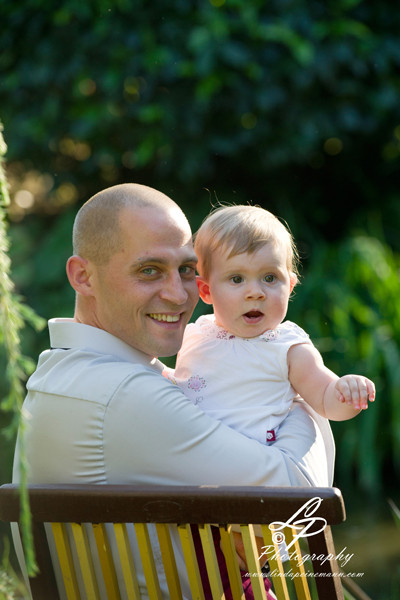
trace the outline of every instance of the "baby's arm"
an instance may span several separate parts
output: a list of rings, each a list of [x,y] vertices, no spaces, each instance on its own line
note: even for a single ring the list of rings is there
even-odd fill
[[[368,396],[370,401],[375,400],[375,388],[373,382],[365,377],[357,375],[346,375],[340,378],[326,367],[318,350],[310,344],[298,344],[290,348],[288,354],[289,379],[296,392],[321,415],[331,420],[347,420],[357,415],[363,409],[368,408]]]
[[[232,532],[236,551],[237,555],[237,559],[241,570],[247,571],[248,569],[245,552],[243,540],[241,534],[235,531]],[[256,543],[258,552],[258,557],[260,564],[261,569],[267,561],[267,557],[261,558],[266,555],[263,550],[265,543],[262,536],[255,536]]]

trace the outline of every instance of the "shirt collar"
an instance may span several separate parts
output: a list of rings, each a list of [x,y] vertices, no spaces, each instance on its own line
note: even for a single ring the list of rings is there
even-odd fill
[[[157,358],[153,358],[130,346],[118,338],[104,330],[84,324],[73,321],[73,319],[65,319],[55,318],[48,321],[51,348],[56,349],[67,349],[82,348],[95,351],[97,353],[105,354],[114,356],[124,361],[130,362],[139,363],[161,372],[163,369],[163,365]]]

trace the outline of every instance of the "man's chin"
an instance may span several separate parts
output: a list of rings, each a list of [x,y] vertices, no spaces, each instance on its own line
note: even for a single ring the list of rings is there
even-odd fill
[[[174,340],[168,339],[164,343],[160,340],[159,340],[157,357],[172,357],[176,355],[179,351],[181,347],[183,338],[183,334],[178,336]]]
[[[164,348],[160,349],[157,355],[157,358],[165,358],[172,357],[177,355],[180,349],[180,344],[178,347],[170,348]]]

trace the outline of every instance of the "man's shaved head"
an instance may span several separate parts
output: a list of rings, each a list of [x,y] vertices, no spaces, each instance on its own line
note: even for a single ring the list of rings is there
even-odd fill
[[[120,235],[120,214],[123,209],[130,209],[157,208],[175,212],[177,219],[187,219],[176,203],[163,193],[144,185],[129,183],[114,186],[97,193],[84,204],[77,213],[73,229],[73,253],[91,261],[98,265],[106,264],[112,254],[122,249],[122,239]]]
[[[177,353],[181,345],[184,331],[198,299],[198,290],[195,273],[197,259],[193,249],[191,228],[184,214],[177,204],[163,193],[146,186],[135,184],[125,184],[112,187],[98,193],[82,206],[76,217],[73,232],[74,255],[69,258],[67,264],[67,273],[69,281],[76,294],[74,321],[104,330],[132,347],[149,356],[171,356]]]

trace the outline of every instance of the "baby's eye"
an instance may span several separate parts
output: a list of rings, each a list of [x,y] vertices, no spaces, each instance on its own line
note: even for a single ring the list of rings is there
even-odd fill
[[[243,280],[242,276],[236,275],[232,277],[231,276],[231,280],[234,284],[238,284],[242,282]]]
[[[276,279],[274,275],[273,274],[269,274],[264,277],[264,281],[268,283],[273,283],[275,280]]]

